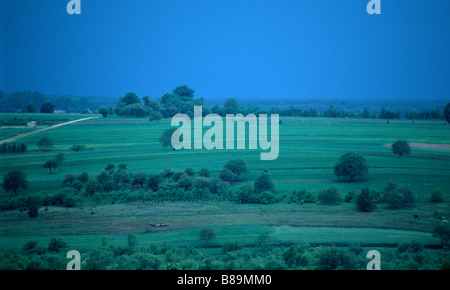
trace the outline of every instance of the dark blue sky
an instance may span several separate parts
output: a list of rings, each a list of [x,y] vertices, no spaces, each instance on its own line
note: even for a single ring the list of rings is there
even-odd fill
[[[121,96],[130,91],[155,98],[183,83],[196,90],[196,97],[220,99],[229,97],[270,99],[299,98],[415,98],[444,99],[449,97],[450,87],[450,0],[382,0],[382,15],[367,15],[366,8],[367,0],[338,1],[334,0],[125,0],[82,0],[82,15],[67,15],[66,8],[67,0],[50,1],[22,0],[1,0],[4,15],[3,35],[4,79],[0,89],[6,92],[21,90],[37,90],[47,94],[57,94],[95,96]]]

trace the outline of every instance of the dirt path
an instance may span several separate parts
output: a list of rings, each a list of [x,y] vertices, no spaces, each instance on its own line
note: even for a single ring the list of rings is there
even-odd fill
[[[87,117],[89,118],[85,118],[71,121],[59,124],[44,128],[29,132],[25,133],[6,139],[0,141],[0,144],[7,143],[18,140],[19,139],[30,135],[39,133],[45,131],[57,128],[63,126],[71,124],[78,122],[85,121],[91,119],[98,118],[100,117]]]

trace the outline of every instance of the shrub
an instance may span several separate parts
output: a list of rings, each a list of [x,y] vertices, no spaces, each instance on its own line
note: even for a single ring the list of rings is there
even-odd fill
[[[337,187],[330,187],[325,189],[320,192],[317,198],[318,203],[324,205],[330,205],[337,204],[341,201],[340,196],[338,192]]]
[[[444,202],[444,200],[443,193],[441,191],[435,190],[437,191],[432,192],[430,198],[430,202],[438,203],[443,202]]]
[[[414,203],[415,201],[415,197],[412,191],[405,187],[392,182],[389,182],[383,190],[383,201],[388,204],[388,208],[395,209],[399,209]]]
[[[315,196],[311,193],[306,191],[307,190],[300,190],[298,191],[293,191],[290,196],[289,198],[289,202],[301,204],[306,203],[312,203],[316,202]]]
[[[344,201],[348,203],[352,202],[353,199],[356,194],[356,192],[355,191],[351,191],[347,193],[344,198]]]
[[[358,210],[359,211],[366,212],[370,212],[374,210],[375,208],[375,204],[372,198],[370,190],[368,187],[362,189],[356,200],[356,206]]]
[[[28,214],[30,218],[34,218],[38,217],[38,209],[37,205],[32,205],[29,207]]]
[[[237,200],[241,203],[254,203],[256,202],[256,198],[253,192],[253,190],[252,186],[248,185],[241,185],[236,192],[236,194]]]
[[[271,204],[276,203],[280,200],[279,199],[273,192],[269,191],[265,191],[263,192],[257,196],[257,199],[258,203],[265,204]]]

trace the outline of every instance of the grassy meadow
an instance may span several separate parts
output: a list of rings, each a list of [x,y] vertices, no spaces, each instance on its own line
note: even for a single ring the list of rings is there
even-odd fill
[[[260,234],[267,233],[275,244],[286,244],[304,241],[323,244],[356,243],[368,245],[394,245],[419,238],[426,246],[438,245],[441,241],[430,234],[436,222],[432,212],[441,211],[446,216],[450,216],[450,152],[446,148],[430,149],[413,148],[411,155],[400,158],[392,153],[388,145],[403,138],[411,143],[450,144],[450,127],[441,121],[421,121],[399,120],[387,122],[383,120],[308,118],[284,117],[280,126],[280,153],[278,159],[271,161],[260,161],[260,150],[188,150],[174,151],[160,145],[159,138],[163,131],[170,126],[170,119],[152,123],[145,118],[128,118],[108,117],[88,120],[25,137],[15,142],[28,144],[27,153],[0,154],[0,175],[4,176],[10,169],[19,169],[26,173],[29,185],[28,190],[18,192],[19,196],[54,194],[67,188],[61,183],[66,174],[87,172],[90,176],[100,173],[108,163],[117,165],[125,162],[130,172],[158,173],[169,167],[176,171],[191,167],[197,171],[206,166],[215,178],[229,159],[244,159],[250,172],[238,182],[231,184],[231,191],[243,184],[252,184],[264,169],[268,169],[278,194],[286,196],[293,191],[303,189],[315,193],[334,185],[343,197],[350,190],[358,192],[365,186],[381,191],[390,180],[403,185],[415,192],[418,201],[414,206],[398,210],[389,210],[380,204],[374,212],[364,213],[356,211],[354,203],[345,203],[329,206],[314,204],[289,204],[286,198],[275,204],[241,204],[229,201],[210,201],[113,204],[81,205],[71,208],[56,207],[40,208],[39,217],[30,219],[25,211],[0,211],[0,248],[20,248],[27,240],[36,240],[46,244],[52,237],[62,237],[73,247],[88,249],[98,247],[103,236],[113,244],[126,246],[128,233],[135,233],[140,245],[176,243],[199,246],[198,233],[202,227],[209,226],[215,230],[217,238],[212,245],[218,245],[230,241],[237,241],[244,245],[252,245]],[[333,167],[344,152],[359,152],[366,158],[370,166],[368,179],[351,183],[334,177]],[[58,153],[64,153],[65,161],[51,175],[42,165]],[[0,141],[31,129],[22,126],[5,126],[0,129]],[[54,148],[50,151],[39,151],[36,143],[44,134],[53,140]],[[45,118],[40,114],[0,114],[2,120],[15,117],[25,119]],[[446,203],[429,203],[428,198],[434,190],[443,192]],[[68,114],[46,116],[66,121],[88,116]],[[69,148],[75,144],[85,145],[89,150],[74,153]],[[150,229],[148,223],[169,223],[169,228]],[[11,194],[1,190],[0,198],[7,199]]]

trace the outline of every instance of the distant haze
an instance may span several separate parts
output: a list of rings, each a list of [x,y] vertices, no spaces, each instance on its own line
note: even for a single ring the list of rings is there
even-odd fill
[[[110,1],[82,0],[82,15],[68,15],[65,8],[68,0],[52,1],[16,0],[1,2],[0,59],[0,90],[7,92],[30,90],[52,95],[102,96],[117,98],[131,91],[141,97],[147,95],[154,99],[182,84],[186,84],[196,91],[195,97],[218,102],[230,97],[242,100],[354,99],[360,102],[364,100],[442,100],[449,99],[450,85],[450,16],[450,0],[410,0],[382,1],[382,15],[368,15],[366,11],[367,0],[356,1],[264,0],[150,0]]]

